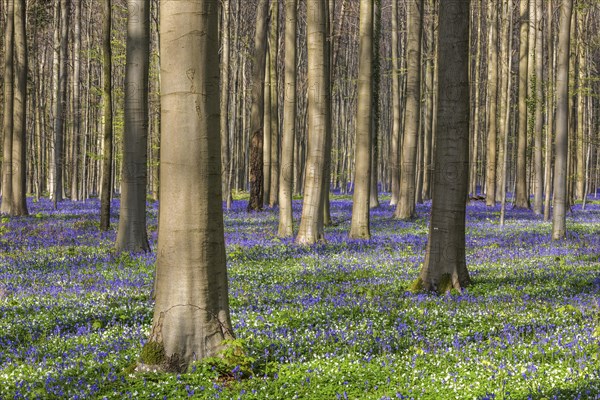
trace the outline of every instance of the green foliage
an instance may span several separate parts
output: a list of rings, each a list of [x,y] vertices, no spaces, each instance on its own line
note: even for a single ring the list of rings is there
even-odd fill
[[[409,291],[413,293],[418,293],[423,291],[424,289],[424,284],[421,278],[419,277],[413,281],[409,286],[408,291]]]
[[[143,363],[149,365],[160,365],[166,360],[165,351],[163,344],[155,341],[148,341],[142,348],[139,359]]]

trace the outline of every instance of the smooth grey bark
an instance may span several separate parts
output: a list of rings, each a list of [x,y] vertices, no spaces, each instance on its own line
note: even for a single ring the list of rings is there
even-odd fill
[[[14,96],[12,146],[12,209],[10,214],[14,216],[20,216],[27,215],[28,211],[26,201],[26,151],[27,147],[26,143],[27,131],[26,119],[27,109],[27,94],[28,60],[26,34],[26,4],[25,0],[14,0]]]
[[[226,208],[230,209],[232,199],[230,174],[228,174],[231,161],[229,141],[229,113],[230,99],[229,100],[230,86],[230,0],[221,0],[221,19],[222,23],[221,36],[221,108],[220,115],[221,137],[221,160],[222,182],[222,191],[223,197],[226,203]]]
[[[100,220],[100,231],[108,231],[110,222],[110,204],[112,188],[112,161],[113,157],[112,112],[112,62],[111,39],[112,14],[111,9],[111,0],[103,0],[102,7],[103,16],[102,31],[102,79],[103,83],[102,92],[102,164],[101,191]]]
[[[552,240],[560,240],[566,237],[567,180],[568,135],[569,123],[569,66],[571,21],[573,4],[573,0],[563,0],[560,8],[559,31],[557,54],[556,101],[556,131],[554,177],[553,202],[552,225]]]
[[[519,58],[518,110],[518,132],[517,155],[516,178],[515,208],[529,208],[529,197],[527,187],[526,162],[527,160],[527,116],[528,70],[529,36],[529,0],[520,0],[520,35]]]
[[[535,113],[534,136],[534,170],[535,174],[534,185],[534,213],[540,215],[543,211],[544,172],[543,169],[542,154],[543,150],[542,137],[544,126],[544,116],[542,106],[544,101],[543,94],[543,23],[543,15],[542,0],[535,0],[536,13],[535,24],[535,87]]]
[[[296,111],[296,67],[297,63],[296,44],[297,14],[297,0],[285,0],[285,90],[283,110],[283,125],[281,155],[281,164],[279,182],[279,217],[278,236],[283,237],[291,237],[293,233],[292,198],[293,182],[294,149],[295,133]]]
[[[359,56],[357,116],[355,139],[355,165],[353,202],[351,224],[349,236],[352,239],[370,239],[369,206],[371,171],[371,161],[373,101],[373,4],[363,0],[360,5],[359,41]]]
[[[116,244],[117,251],[140,252],[150,251],[146,227],[147,150],[148,132],[148,107],[150,28],[150,0],[130,0],[128,4],[126,64],[125,79],[125,121],[122,152],[123,156],[121,191],[120,216]]]
[[[13,129],[14,125],[14,53],[14,0],[8,0],[7,14],[5,29],[4,68],[4,81],[3,88],[4,104],[3,127],[3,151],[2,174],[2,202],[0,208],[0,212],[8,214],[12,212],[13,205],[12,182],[12,171],[13,167],[12,160]]]
[[[552,142],[554,130],[554,95],[555,91],[554,80],[554,67],[556,59],[556,54],[554,50],[554,44],[555,36],[552,28],[554,11],[552,1],[548,1],[547,6],[546,38],[548,53],[547,83],[546,106],[547,121],[546,126],[546,144],[544,174],[545,187],[544,200],[544,221],[550,221],[552,182]]]
[[[380,44],[381,36],[381,17],[382,11],[381,4],[381,0],[375,0],[373,6],[373,46],[372,44],[373,54],[372,64],[373,76],[372,83],[373,89],[372,104],[371,157],[371,171],[369,197],[369,206],[371,209],[379,207],[378,190],[378,182],[379,140],[379,135],[381,123],[382,123],[380,106],[381,94],[380,88],[381,80]]]
[[[63,195],[63,176],[64,148],[65,121],[66,117],[67,91],[67,76],[68,52],[67,54],[68,40],[69,10],[70,0],[60,0],[60,38],[58,62],[58,79],[56,99],[54,106],[54,150],[53,161],[54,178],[52,190],[52,196],[55,209],[58,202],[62,201]]]
[[[398,53],[398,0],[392,0],[391,44],[392,85],[392,125],[390,149],[390,166],[391,196],[390,205],[394,206],[398,203],[400,180],[400,159],[399,155],[400,131],[400,80],[399,76],[400,72]]]
[[[263,127],[264,125],[263,134],[263,204],[268,204],[270,196],[271,182],[271,148],[272,132],[271,115],[272,111],[271,106],[271,96],[272,92],[270,87],[271,83],[271,45],[269,39],[268,44],[265,65],[264,86]]]
[[[330,182],[326,175],[328,158],[327,154],[328,124],[330,124],[330,83],[329,56],[327,50],[327,3],[319,1],[307,3],[307,16],[308,77],[308,144],[304,183],[304,196],[301,220],[296,240],[300,244],[313,244],[324,239],[324,189]]]
[[[446,292],[453,288],[460,290],[471,283],[465,260],[465,218],[469,179],[469,137],[470,115],[469,92],[469,18],[470,0],[464,1],[441,1],[439,7],[439,89],[438,106],[433,197],[429,235],[425,260],[414,289]]]
[[[80,200],[81,153],[81,139],[82,135],[81,130],[81,81],[81,59],[80,55],[81,43],[81,6],[82,0],[75,0],[73,51],[73,80],[72,84],[73,106],[73,129],[71,179],[71,200],[76,201]]]
[[[250,196],[247,208],[248,211],[260,211],[263,207],[263,187],[264,183],[263,168],[263,146],[264,124],[264,99],[265,91],[264,84],[266,53],[266,45],[268,25],[268,16],[269,0],[260,0],[257,8],[256,27],[254,41],[254,58],[252,68],[252,101],[250,123],[250,171],[249,175],[250,187]]]
[[[496,190],[496,161],[497,139],[497,106],[498,90],[497,75],[498,71],[497,46],[497,8],[495,2],[489,1],[488,4],[488,70],[487,88],[488,92],[488,113],[487,117],[488,121],[487,144],[486,183],[486,206],[495,206]]]
[[[279,181],[279,127],[278,74],[278,67],[279,29],[279,1],[274,1],[272,7],[270,21],[270,39],[271,47],[269,48],[270,54],[270,58],[269,67],[270,71],[269,76],[270,80],[269,84],[270,92],[270,129],[271,135],[270,142],[271,146],[269,158],[270,158],[270,169],[269,173],[270,179],[269,198],[264,200],[268,201],[269,207],[275,207],[278,203]]]
[[[160,202],[156,281],[156,298],[150,342],[156,343],[164,349],[166,369],[184,371],[191,361],[219,355],[224,340],[233,338],[228,301],[228,284],[225,253],[221,185],[219,64],[213,61],[219,58],[218,10],[214,1],[202,1],[163,0],[160,5],[161,25],[161,169]]]
[[[415,208],[416,164],[420,113],[421,91],[421,50],[423,23],[423,0],[409,0],[407,15],[407,73],[406,96],[405,117],[401,161],[401,168],[399,200],[394,214],[395,218],[403,220],[411,219],[416,216]]]

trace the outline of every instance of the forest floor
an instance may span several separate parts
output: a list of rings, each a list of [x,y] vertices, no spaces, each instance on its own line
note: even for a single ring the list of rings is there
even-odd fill
[[[237,200],[225,214],[231,312],[237,340],[231,345],[245,350],[224,364],[195,363],[188,374],[130,374],[149,333],[153,306],[151,295],[155,255],[114,254],[118,201],[113,202],[112,231],[98,233],[98,201],[62,202],[56,212],[48,200],[29,203],[31,217],[3,219],[0,228],[0,399],[152,399],[214,398],[229,399],[584,399],[600,399],[600,202],[574,206],[568,217],[568,239],[556,243],[550,240],[551,225],[529,211],[508,210],[506,227],[499,226],[499,207],[488,208],[480,202],[468,205],[467,264],[474,284],[463,292],[444,295],[410,293],[406,290],[418,273],[425,251],[430,203],[416,207],[420,217],[411,223],[392,220],[393,209],[386,203],[372,212],[372,241],[347,240],[352,202],[345,196],[332,197],[333,225],[326,229],[327,243],[304,248],[276,237],[277,210],[247,215],[244,201]],[[149,232],[155,246],[157,204],[149,204]],[[301,203],[295,200],[295,218],[298,223]]]

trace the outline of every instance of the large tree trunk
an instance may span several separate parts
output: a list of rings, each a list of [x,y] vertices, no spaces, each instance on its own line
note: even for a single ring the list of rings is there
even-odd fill
[[[401,165],[400,194],[399,201],[395,213],[395,218],[405,220],[415,218],[415,189],[416,163],[420,114],[421,90],[421,49],[423,22],[423,0],[408,0],[408,6],[407,27],[408,31],[407,50],[407,76],[405,120],[402,149]]]
[[[250,196],[247,208],[248,211],[260,211],[263,207],[263,186],[264,182],[263,171],[263,146],[264,124],[264,97],[265,91],[264,84],[266,53],[266,45],[268,25],[268,16],[269,0],[260,0],[257,10],[256,28],[254,42],[254,59],[252,73],[252,105],[250,123],[250,173],[249,177],[250,183]]]
[[[125,90],[125,129],[123,139],[123,163],[121,191],[120,215],[116,246],[118,251],[138,252],[150,250],[147,236],[146,223],[147,152],[148,126],[148,86],[150,33],[149,28],[149,22],[150,0],[129,0],[129,13],[127,23],[127,41]]]
[[[219,65],[213,61],[218,59],[219,41],[217,8],[207,1],[162,0],[161,5],[161,35],[162,39],[161,86],[161,169],[159,239],[157,251],[156,296],[152,330],[148,346],[164,351],[163,368],[179,371],[185,370],[191,361],[218,355],[223,346],[223,340],[233,338],[228,302],[228,283],[225,254],[221,186],[219,94]]]
[[[352,217],[349,237],[353,239],[370,239],[369,214],[369,198],[371,171],[371,157],[373,97],[373,3],[362,0],[360,7],[360,32],[359,55],[358,90],[358,103],[355,142],[355,171]]]
[[[563,0],[560,10],[559,35],[557,62],[557,73],[556,86],[557,92],[556,107],[556,142],[555,146],[556,152],[554,171],[554,182],[552,228],[552,240],[559,240],[566,237],[567,180],[568,129],[569,125],[569,65],[571,21],[573,0]]]
[[[327,37],[327,3],[321,2],[308,2],[307,17],[308,71],[308,147],[305,171],[303,208],[300,226],[296,241],[300,244],[313,244],[324,239],[323,219],[324,215],[324,189],[330,183],[327,175],[327,134],[330,115],[330,83],[329,58],[326,41]]]
[[[520,0],[520,36],[519,59],[518,119],[518,133],[517,156],[515,207],[522,208],[529,208],[529,197],[527,185],[527,176],[526,172],[527,156],[527,110],[528,76],[528,53],[529,45],[528,41],[529,15],[529,0]]]
[[[486,206],[495,206],[496,190],[496,160],[497,138],[497,73],[498,69],[497,60],[497,4],[492,1],[488,1],[488,19],[489,23],[488,30],[488,78],[487,82],[488,86],[488,105],[489,105],[487,118],[488,122],[487,149],[486,180]]]
[[[292,200],[293,180],[294,150],[296,111],[296,65],[297,61],[296,50],[296,29],[297,21],[296,17],[297,5],[297,0],[285,0],[285,90],[283,116],[283,127],[281,159],[279,195],[279,220],[278,235],[281,237],[289,237],[293,235]]]
[[[469,122],[470,118],[469,99],[469,56],[469,15],[470,1],[440,1],[439,22],[439,86],[441,95],[438,100],[438,129],[436,135],[435,169],[431,218],[427,248],[424,263],[416,283],[416,289],[434,290],[440,292],[445,292],[453,288],[460,290],[470,283],[465,257],[465,210],[468,191],[469,159]]]
[[[12,213],[13,204],[12,183],[13,170],[12,157],[13,131],[14,121],[14,37],[14,0],[8,0],[5,34],[4,73],[4,85],[3,90],[4,100],[3,131],[4,135],[3,140],[2,186],[2,200],[0,212],[8,214]]]
[[[112,188],[111,182],[112,168],[112,144],[113,140],[112,135],[112,62],[111,39],[111,0],[103,0],[102,52],[103,53],[102,72],[103,83],[102,96],[102,118],[103,134],[102,141],[103,145],[102,156],[101,200],[100,219],[100,231],[106,231],[109,229],[110,221],[110,204]]]

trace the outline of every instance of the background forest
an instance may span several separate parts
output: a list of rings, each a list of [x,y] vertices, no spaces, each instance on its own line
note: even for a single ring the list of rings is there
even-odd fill
[[[432,0],[251,0],[247,1],[119,0],[1,0],[2,155],[0,259],[0,398],[461,398],[492,399],[600,398],[600,274],[599,127],[600,3],[594,0],[520,0],[447,2]]]

